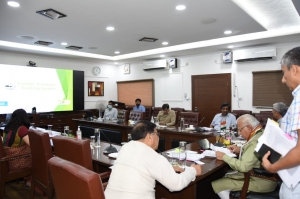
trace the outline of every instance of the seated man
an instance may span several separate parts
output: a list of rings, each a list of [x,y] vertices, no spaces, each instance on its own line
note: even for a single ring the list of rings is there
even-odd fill
[[[221,106],[221,113],[220,113],[216,115],[215,116],[210,126],[210,128],[213,128],[217,130],[223,130],[228,129],[231,127],[236,126],[236,118],[233,114],[229,113],[230,108],[231,108],[229,104],[225,102],[223,102]]]
[[[112,107],[113,103],[114,102],[110,101],[109,100],[107,108],[105,110],[103,118],[106,119],[110,119],[112,120],[117,119],[118,112],[117,109]]]
[[[274,103],[273,106],[272,112],[273,116],[277,121],[279,125],[280,127],[281,125],[281,121],[284,116],[286,113],[288,109],[288,108],[285,103],[281,102],[276,102],[278,103]]]
[[[232,169],[237,171],[237,173],[231,174],[227,174],[222,178],[218,180],[212,182],[212,186],[214,190],[219,196],[222,199],[229,199],[229,195],[230,191],[238,191],[242,189],[244,181],[244,174],[241,172],[247,172],[254,168],[261,168],[261,159],[259,155],[254,150],[258,142],[259,137],[262,135],[263,131],[262,127],[255,117],[249,114],[246,114],[238,118],[237,123],[238,132],[247,142],[240,148],[234,145],[227,147],[234,153],[239,154],[239,159],[229,157],[229,156],[221,152],[216,152],[217,159],[225,161]],[[277,184],[276,182],[260,178],[250,177],[249,187],[248,190],[255,192],[271,192],[276,188]]]
[[[169,104],[163,104],[162,109],[162,111],[159,111],[158,115],[157,116],[157,121],[158,121],[160,125],[172,126],[175,125],[176,120],[176,116],[175,111],[169,109]]]
[[[138,111],[145,112],[146,110],[144,106],[142,105],[141,104],[141,99],[137,98],[135,101],[136,106],[133,107],[133,111]]]
[[[117,160],[115,161],[105,193],[105,199],[140,199],[144,198],[151,199],[155,199],[155,181],[158,181],[171,191],[178,191],[186,187],[191,181],[195,180],[195,176],[201,175],[201,166],[199,165],[192,164],[191,167],[186,167],[184,171],[178,167],[173,167],[166,158],[155,151],[158,147],[159,141],[159,134],[156,129],[156,125],[148,121],[139,121],[131,131],[132,141],[129,142],[122,147],[118,154]]]

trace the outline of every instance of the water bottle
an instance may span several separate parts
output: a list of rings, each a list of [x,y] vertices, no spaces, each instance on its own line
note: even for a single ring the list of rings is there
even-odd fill
[[[100,107],[99,112],[99,118],[102,118],[102,111]]]
[[[179,166],[184,169],[185,169],[186,165],[187,154],[186,151],[186,142],[184,141],[180,141],[179,144]]]
[[[151,119],[151,123],[154,123],[154,119],[152,115]]]
[[[77,129],[76,135],[77,139],[82,139],[82,133],[80,129],[80,126],[78,126],[78,131]]]
[[[98,147],[100,147],[100,129],[98,128],[96,128],[94,132],[95,134],[95,145],[96,149]]]
[[[180,127],[181,131],[185,130],[184,122],[184,118],[181,118],[180,123]]]

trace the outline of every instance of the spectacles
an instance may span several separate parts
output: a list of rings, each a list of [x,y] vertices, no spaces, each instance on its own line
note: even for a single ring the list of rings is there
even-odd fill
[[[244,129],[244,128],[248,126],[249,125],[246,125],[240,129],[237,130],[240,132]]]

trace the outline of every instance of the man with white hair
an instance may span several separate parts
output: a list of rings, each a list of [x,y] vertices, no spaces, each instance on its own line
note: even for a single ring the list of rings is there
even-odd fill
[[[233,174],[227,174],[222,178],[212,182],[212,186],[214,190],[219,196],[222,199],[229,199],[230,191],[241,191],[244,183],[244,176],[243,172],[247,172],[254,168],[261,168],[261,159],[259,155],[254,150],[258,142],[259,137],[264,133],[262,127],[255,117],[249,114],[245,114],[238,118],[237,122],[237,126],[238,132],[247,142],[240,148],[234,145],[228,146],[231,151],[239,155],[239,159],[233,158],[221,152],[216,152],[217,159],[225,161],[232,169],[238,171]],[[250,177],[249,188],[247,190],[255,192],[269,192],[273,191],[276,187],[276,182],[264,179],[254,177]]]
[[[286,113],[288,109],[285,103],[281,102],[276,102],[278,103],[274,103],[273,106],[272,112],[273,116],[277,121],[277,122],[279,125],[280,127],[281,125],[281,123],[282,119]]]

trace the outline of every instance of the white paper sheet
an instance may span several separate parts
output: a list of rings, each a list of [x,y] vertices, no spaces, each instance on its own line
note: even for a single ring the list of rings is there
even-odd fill
[[[261,148],[262,144],[265,144],[273,149],[279,153],[283,156],[285,156],[290,150],[296,146],[296,142],[293,140],[289,139],[286,135],[276,123],[270,119],[268,119],[263,135],[258,139],[258,143],[255,149],[255,151],[257,151]],[[296,185],[300,180],[300,166],[298,166],[293,168],[282,170],[281,169],[278,173],[281,178],[286,185],[290,188],[296,186]]]

